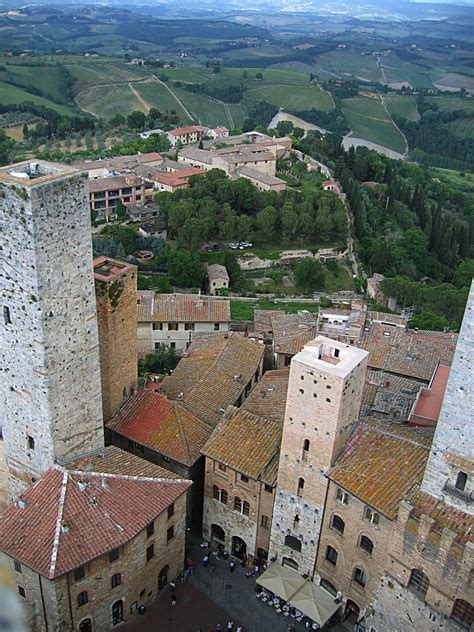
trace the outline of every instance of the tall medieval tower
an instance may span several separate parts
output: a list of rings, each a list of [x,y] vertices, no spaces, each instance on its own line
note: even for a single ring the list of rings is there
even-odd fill
[[[270,556],[277,556],[280,562],[298,568],[299,572],[313,576],[322,516],[329,480],[324,476],[340,450],[359,414],[368,356],[366,351],[318,335],[315,340],[306,344],[303,350],[292,358],[278,474],[270,543]]]
[[[471,287],[443,402],[422,484],[422,490],[467,513],[474,513],[474,441],[473,437],[474,429],[474,281]]]
[[[138,379],[137,354],[137,268],[133,265],[106,257],[100,257],[94,260],[94,270],[99,336],[102,394],[104,420],[109,419],[129,396],[135,392]]]
[[[92,262],[90,218],[85,176],[67,166],[38,161],[21,163],[0,168],[0,208],[2,249],[0,287],[3,314],[1,360],[1,415],[10,486],[10,495],[13,499],[56,461],[65,461],[104,446],[98,336]]]

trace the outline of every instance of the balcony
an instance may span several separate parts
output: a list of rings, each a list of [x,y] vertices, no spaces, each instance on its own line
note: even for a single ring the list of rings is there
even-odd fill
[[[473,503],[474,499],[474,492],[470,492],[465,490],[460,490],[453,484],[448,481],[447,480],[442,490],[469,504]]]

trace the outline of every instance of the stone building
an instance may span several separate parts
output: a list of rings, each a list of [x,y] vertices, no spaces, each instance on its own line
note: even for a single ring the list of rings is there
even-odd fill
[[[366,351],[326,338],[319,336],[292,358],[289,383],[270,543],[270,556],[310,576],[314,576],[320,530],[328,486],[327,473],[344,444],[358,418],[368,355]]]
[[[127,398],[136,391],[138,378],[137,361],[137,272],[136,266],[105,257],[99,257],[93,261],[95,283],[99,340],[103,415],[105,420],[112,416]]]
[[[205,473],[203,523],[203,535],[210,541],[219,543],[232,555],[240,559],[255,558],[262,562],[267,561],[279,456],[289,374],[288,368],[277,371],[268,371],[240,408],[230,407],[201,451],[205,456]]]
[[[219,295],[221,289],[228,290],[229,286],[229,276],[226,268],[224,265],[216,264],[207,265],[207,279],[206,283],[209,295]]]
[[[145,290],[137,293],[138,310],[138,353],[151,353],[164,344],[180,352],[186,351],[195,336],[200,334],[223,331],[228,331],[231,318],[230,311],[230,302],[226,300],[215,300],[203,299],[200,295],[186,294],[160,294],[153,291]]]
[[[139,607],[147,605],[182,568],[185,550],[185,521],[186,491],[190,485],[189,481],[159,477],[160,468],[151,476],[96,472],[80,469],[68,470],[54,465],[18,501],[7,509],[0,524],[0,557],[10,568],[32,632],[48,630],[65,630],[81,632],[106,632],[134,617]]]
[[[1,361],[2,371],[0,404],[11,497],[15,497],[57,461],[69,460],[83,453],[103,446],[103,424],[98,335],[93,274],[89,208],[87,196],[87,180],[84,175],[67,166],[38,161],[21,163],[0,168],[0,205],[2,234],[1,291],[3,314]]]

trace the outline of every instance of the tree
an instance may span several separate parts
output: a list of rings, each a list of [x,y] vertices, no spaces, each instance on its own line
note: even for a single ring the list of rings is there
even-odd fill
[[[320,290],[324,289],[324,271],[320,263],[315,258],[305,257],[294,266],[294,276],[297,287],[305,292]]]
[[[139,374],[142,375],[146,373],[163,374],[168,374],[174,370],[180,359],[175,350],[162,343],[161,343],[154,353],[146,355],[144,359],[139,362]]]
[[[288,201],[283,205],[281,209],[280,214],[281,225],[284,237],[291,240],[295,237],[298,231],[300,223],[300,219],[292,203]]]
[[[260,236],[266,240],[271,240],[274,235],[276,228],[278,216],[276,209],[272,206],[267,206],[256,214],[256,220],[257,228],[264,234]]]
[[[454,276],[453,283],[457,288],[470,287],[471,284],[474,277],[474,259],[468,259],[459,263],[456,269]]]
[[[185,288],[200,288],[205,276],[205,270],[200,260],[198,255],[184,250],[175,249],[169,254],[167,264],[168,272],[178,287]]]
[[[263,80],[263,74],[259,72],[255,74],[255,79],[259,80],[259,81]]]
[[[144,129],[146,122],[146,117],[144,113],[140,111],[132,111],[127,117],[127,124],[129,128],[134,129]]]
[[[447,319],[443,316],[436,315],[428,311],[424,311],[419,314],[415,315],[409,322],[408,324],[410,328],[416,328],[424,330],[435,331],[443,331],[449,327],[449,323]]]
[[[124,125],[126,121],[125,117],[119,113],[117,113],[110,119],[109,123],[110,127],[120,127]]]

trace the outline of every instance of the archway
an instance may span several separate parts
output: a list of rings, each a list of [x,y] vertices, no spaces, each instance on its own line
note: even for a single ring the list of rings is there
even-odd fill
[[[169,567],[167,564],[166,566],[162,568],[159,574],[158,579],[158,591],[160,591],[167,585],[168,581],[168,575]]]
[[[283,566],[287,566],[294,569],[294,570],[298,570],[298,563],[292,559],[287,557],[284,557],[282,560],[282,564]]]
[[[80,623],[78,628],[79,632],[92,632],[93,630],[92,624],[92,620],[89,618],[87,618]]]
[[[237,536],[233,536],[232,541],[232,546],[231,551],[233,556],[241,560],[245,560],[247,557],[247,546],[245,542],[241,538]]]
[[[112,625],[114,626],[122,622],[123,620],[123,602],[124,601],[120,600],[116,602],[115,602],[112,607]]]
[[[344,621],[348,621],[351,624],[356,624],[359,617],[360,607],[354,602],[352,600],[348,599],[346,603],[346,607],[344,613]]]
[[[226,540],[225,532],[223,528],[216,524],[212,524],[211,527],[211,539],[217,541],[222,544],[225,544],[225,538]]]

